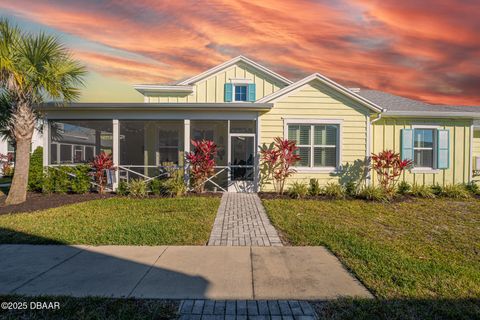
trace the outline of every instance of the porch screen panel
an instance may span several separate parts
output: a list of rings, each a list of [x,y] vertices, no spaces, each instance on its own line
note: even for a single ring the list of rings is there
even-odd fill
[[[96,155],[102,152],[112,153],[113,129],[112,120],[56,120],[50,122],[50,145],[49,164],[75,164],[88,163],[92,161]]]
[[[228,165],[228,121],[224,120],[213,121],[203,120],[192,120],[190,129],[191,131],[191,140],[200,140],[205,139],[214,141],[217,146],[217,150],[216,163],[217,167],[215,171],[218,175],[211,180],[225,189],[228,187],[228,175],[229,173],[224,167]],[[206,185],[207,189],[212,190],[218,190],[218,188],[215,184],[208,182]],[[193,146],[191,146],[191,150],[193,150]]]
[[[184,127],[183,120],[158,120],[154,121],[134,120],[119,120],[120,132],[120,165],[134,171],[150,177],[156,176],[160,174],[163,166],[177,165],[182,166],[184,163],[184,149],[183,145]]]

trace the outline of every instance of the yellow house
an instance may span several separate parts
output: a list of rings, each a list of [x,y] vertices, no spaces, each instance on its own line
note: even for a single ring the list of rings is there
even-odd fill
[[[90,160],[101,151],[112,152],[117,171],[112,179],[114,186],[120,181],[138,177],[149,180],[165,175],[166,166],[184,166],[184,155],[191,150],[191,140],[212,139],[218,146],[216,175],[208,183],[208,188],[220,191],[258,191],[261,187],[259,183],[259,161],[258,146],[271,143],[276,136],[296,141],[301,159],[296,168],[297,172],[288,182],[316,178],[324,184],[330,181],[374,184],[376,177],[366,169],[370,155],[388,149],[401,153],[402,158],[414,160],[414,167],[402,176],[406,181],[424,184],[439,184],[468,183],[474,179],[480,154],[480,132],[474,130],[475,121],[480,118],[480,109],[469,107],[432,105],[378,91],[347,88],[320,74],[314,74],[294,82],[243,56],[239,56],[193,77],[171,85],[144,84],[133,87],[144,96],[144,103],[75,103],[66,108],[49,105],[42,107],[49,124],[44,131],[44,166],[50,166],[81,163]]]

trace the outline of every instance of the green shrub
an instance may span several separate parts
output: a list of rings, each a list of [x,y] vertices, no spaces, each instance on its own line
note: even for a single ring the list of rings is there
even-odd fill
[[[83,194],[89,192],[91,187],[91,178],[89,174],[91,169],[89,165],[80,165],[73,167],[64,167],[66,171],[76,176],[74,177],[70,176],[70,184],[71,192],[79,194]]]
[[[124,181],[120,181],[117,187],[116,194],[122,196],[124,196],[128,195],[129,191],[128,188],[128,184]]]
[[[184,180],[184,173],[182,169],[173,169],[169,171],[169,177],[165,179],[155,179],[150,182],[149,188],[152,193],[156,195],[160,195],[172,197],[177,197],[185,195],[187,191],[187,187]]]
[[[291,184],[288,190],[288,194],[293,198],[300,199],[305,197],[309,192],[309,188],[307,184],[303,182],[295,182]]]
[[[356,196],[358,192],[357,187],[357,183],[356,183],[353,181],[349,181],[349,182],[345,184],[345,191],[347,195],[351,197],[355,197]]]
[[[165,184],[166,188],[167,195],[174,197],[177,197],[185,195],[187,191],[187,187],[185,183],[184,177],[184,173],[182,169],[177,169],[171,172],[170,173],[170,178],[168,178]]]
[[[129,195],[133,197],[143,198],[147,196],[147,184],[145,180],[139,179],[132,179],[129,183],[128,185]]]
[[[358,198],[367,200],[371,201],[386,202],[390,201],[392,199],[388,195],[381,187],[375,186],[364,186],[359,192],[357,196]]]
[[[42,179],[42,192],[47,193],[59,193],[64,194],[69,192],[76,193],[86,193],[90,191],[90,183],[91,179],[89,173],[91,168],[87,165],[72,166],[74,167],[66,166],[61,166],[48,168]]]
[[[474,195],[480,195],[480,188],[476,182],[471,182],[466,185],[466,189]]]
[[[430,189],[432,193],[436,196],[441,196],[444,190],[443,187],[438,184],[436,184],[431,186],[430,185]]]
[[[398,185],[397,190],[398,193],[402,195],[406,195],[407,194],[411,191],[412,187],[409,183],[405,181],[401,181]]]
[[[29,173],[28,182],[28,187],[29,191],[38,192],[42,191],[43,180],[44,176],[43,163],[43,147],[37,147],[33,152],[30,157]]]
[[[43,182],[43,186],[42,190],[46,193],[57,193],[64,194],[69,192],[71,188],[70,178],[67,173],[67,169],[64,169],[64,167],[53,167],[48,169],[44,177]]]
[[[328,182],[325,187],[324,186],[323,193],[328,197],[334,199],[344,199],[346,195],[345,188],[341,185],[337,183],[333,182]]]
[[[149,189],[152,194],[157,195],[165,195],[165,180],[167,179],[154,179],[150,181],[149,185]]]
[[[465,185],[459,184],[452,184],[444,187],[441,196],[450,198],[459,199],[467,199],[471,196]]]
[[[42,192],[45,193],[50,194],[55,192],[55,183],[54,172],[52,172],[56,170],[52,168],[48,168],[43,177],[42,182]]]
[[[413,196],[423,198],[435,198],[435,194],[433,193],[432,188],[424,185],[421,185],[414,183],[411,188],[410,194]]]
[[[317,196],[321,194],[322,193],[322,189],[318,180],[319,179],[310,179],[309,184],[308,191],[309,195],[313,196]]]

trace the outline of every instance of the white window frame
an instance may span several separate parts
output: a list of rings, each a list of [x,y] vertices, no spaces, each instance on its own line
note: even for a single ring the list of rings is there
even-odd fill
[[[233,85],[232,96],[232,102],[248,102],[248,83],[237,83],[239,84],[234,83]],[[236,94],[235,89],[236,91],[236,87],[245,87],[246,91],[245,92],[245,100],[236,100]]]
[[[418,167],[414,166],[411,170],[412,173],[438,173],[441,171],[437,167],[437,142],[438,144],[437,137],[438,131],[442,127],[438,125],[418,124],[416,125],[412,125],[412,129],[414,130],[413,134],[415,135],[415,130],[423,130],[421,129],[429,130],[433,130],[433,144],[432,148],[433,153],[432,162],[432,167]],[[414,136],[413,147],[413,155],[415,158],[415,150],[428,150],[431,148],[415,148],[415,138]],[[414,164],[416,159],[412,159]]]
[[[299,119],[291,118],[287,119],[284,119],[284,139],[288,139],[288,125],[308,125],[312,126],[310,133],[310,137],[311,145],[296,145],[298,146],[311,147],[310,156],[310,167],[304,167],[296,166],[295,169],[299,172],[310,172],[329,173],[336,172],[341,170],[342,158],[342,151],[343,147],[342,134],[343,120],[335,119]],[[315,147],[325,147],[322,145],[314,145],[314,132],[313,127],[316,125],[338,125],[337,136],[337,165],[334,167],[314,167],[314,156],[313,152]]]

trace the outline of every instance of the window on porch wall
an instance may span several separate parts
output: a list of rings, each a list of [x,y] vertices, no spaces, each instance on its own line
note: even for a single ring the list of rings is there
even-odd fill
[[[127,179],[138,178],[143,176],[154,177],[159,175],[166,170],[162,166],[167,165],[184,166],[184,124],[183,120],[154,121],[136,120],[120,120],[119,125],[120,141],[119,145],[120,151],[120,165],[129,170],[120,170],[121,178]]]
[[[57,120],[50,122],[50,145],[49,164],[58,165],[78,164],[91,162],[96,155],[102,152],[112,153],[113,130],[112,121],[106,120]]]

